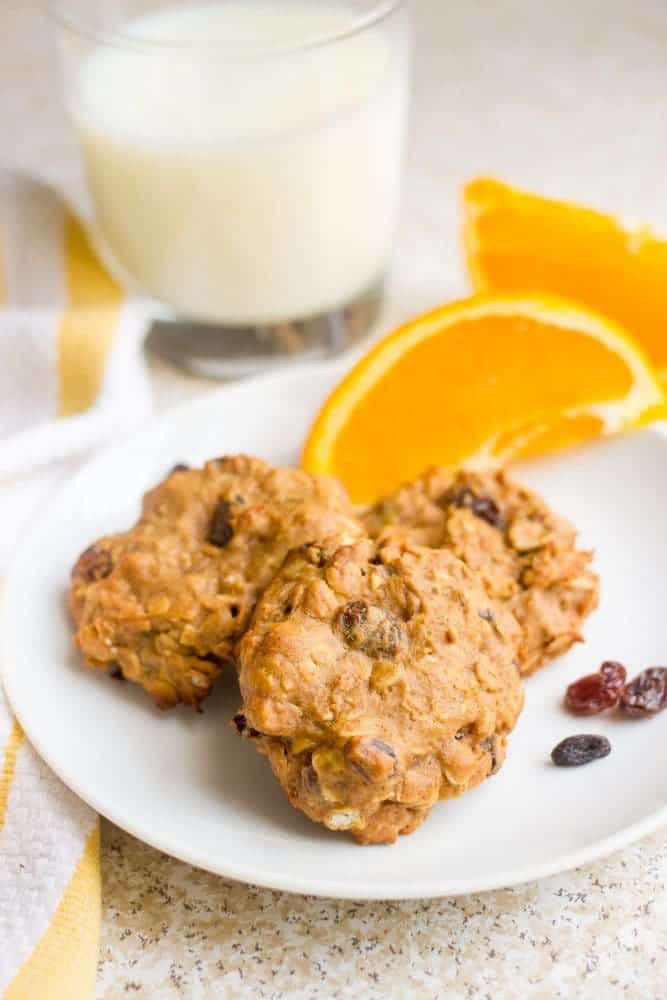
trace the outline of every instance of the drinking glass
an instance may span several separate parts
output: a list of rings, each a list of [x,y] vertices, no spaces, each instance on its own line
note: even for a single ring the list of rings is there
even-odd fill
[[[154,303],[156,319],[148,341],[154,350],[197,373],[227,376],[282,362],[291,357],[313,358],[337,353],[366,332],[377,313],[394,240],[402,175],[410,72],[410,21],[407,0],[226,0],[167,3],[156,0],[63,0],[52,5],[58,36],[67,106],[77,134],[90,200],[92,233],[103,260],[129,291]]]

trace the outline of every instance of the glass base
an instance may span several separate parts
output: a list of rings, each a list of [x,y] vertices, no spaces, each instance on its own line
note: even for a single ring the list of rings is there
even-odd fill
[[[382,300],[384,279],[380,279],[354,301],[338,309],[303,320],[264,325],[230,326],[175,320],[159,320],[153,323],[146,341],[146,348],[156,356],[195,375],[214,378],[235,378],[279,367],[293,361],[316,361],[336,356],[364,337],[378,316]]]

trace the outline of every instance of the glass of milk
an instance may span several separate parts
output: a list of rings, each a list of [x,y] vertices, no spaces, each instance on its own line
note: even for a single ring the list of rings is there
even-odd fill
[[[409,83],[410,39],[407,0],[61,0],[55,7],[68,105],[78,136],[90,201],[92,231],[105,262],[130,290],[154,303],[161,322],[152,327],[151,344],[165,355],[199,373],[231,374],[283,361],[289,356],[315,357],[337,352],[366,331],[377,313],[395,235],[402,171]]]

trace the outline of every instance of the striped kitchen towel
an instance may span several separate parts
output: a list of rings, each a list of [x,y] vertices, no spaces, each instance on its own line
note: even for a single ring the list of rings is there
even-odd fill
[[[34,508],[42,510],[50,492],[95,446],[127,433],[145,420],[151,409],[142,349],[146,318],[138,306],[126,301],[121,290],[100,265],[81,225],[51,191],[33,181],[0,171],[0,573]],[[76,1000],[92,996],[99,941],[100,909],[99,830],[98,818],[50,772],[29,745],[0,688],[0,996],[10,1000]]]

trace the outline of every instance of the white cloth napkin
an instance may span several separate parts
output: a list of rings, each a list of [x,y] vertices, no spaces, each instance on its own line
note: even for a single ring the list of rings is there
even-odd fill
[[[147,318],[139,306],[125,301],[121,290],[100,266],[80,225],[54,193],[33,181],[0,171],[0,574],[33,517],[43,517],[51,492],[94,447],[118,439],[145,421],[152,408],[141,347]],[[0,689],[0,997],[39,1000],[43,997],[80,998],[92,993],[97,958],[100,904],[98,817],[61,784],[29,746]]]

